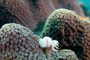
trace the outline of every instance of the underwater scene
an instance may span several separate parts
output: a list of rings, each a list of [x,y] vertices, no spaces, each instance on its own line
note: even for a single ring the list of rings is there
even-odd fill
[[[0,60],[90,60],[90,0],[0,0]]]

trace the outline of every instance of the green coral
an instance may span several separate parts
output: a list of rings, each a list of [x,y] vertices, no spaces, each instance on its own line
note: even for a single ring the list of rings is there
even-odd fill
[[[89,47],[88,43],[90,43],[89,41],[90,39],[90,27],[89,29],[90,25],[90,22],[88,21],[86,21],[79,17],[79,15],[78,15],[73,11],[65,9],[58,9],[54,11],[48,18],[44,26],[43,30],[41,34],[41,38],[45,37],[46,36],[52,37],[51,38],[59,41],[60,45],[60,49],[70,49],[74,51],[78,57],[79,59],[83,59],[86,60],[90,58],[89,56],[90,56],[89,52],[88,54],[89,50],[86,48],[84,47]]]

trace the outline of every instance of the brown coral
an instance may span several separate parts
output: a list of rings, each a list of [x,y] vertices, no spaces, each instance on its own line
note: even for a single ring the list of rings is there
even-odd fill
[[[41,60],[45,59],[45,57],[43,53],[43,52],[39,47],[38,41],[39,37],[38,37],[32,33],[29,29],[22,26],[18,24],[10,23],[12,24],[5,24],[0,30],[0,60],[38,60],[36,59]]]
[[[83,57],[87,59],[85,60],[90,60],[90,21],[82,21],[85,26],[85,30],[84,33],[85,31],[84,35],[84,39],[85,38],[83,42],[82,40],[84,47],[83,45],[84,51],[85,56]]]
[[[27,3],[26,5],[26,2],[22,0],[1,0],[0,9],[1,13],[0,11],[0,18],[1,24],[0,22],[1,26],[6,23],[11,23],[12,22],[19,23],[27,27],[31,27],[31,29],[35,28],[31,26],[35,26],[32,24],[36,24],[34,20],[34,15],[33,17],[32,11],[29,10],[29,7]],[[31,18],[32,18],[32,19],[31,20]]]
[[[82,20],[75,12],[65,9],[58,9],[54,11],[48,18],[45,24],[44,28],[42,32],[41,37],[47,36],[51,37],[51,38],[59,41],[60,45],[60,49],[70,49],[74,51],[78,57],[80,59],[87,60],[90,58],[90,54],[89,52],[90,52],[89,50],[90,46],[89,48],[90,33],[90,22],[88,21]]]
[[[79,15],[84,16],[82,9],[78,6],[76,5],[78,5],[76,1],[70,0],[1,0],[0,9],[0,26],[1,26],[6,23],[10,23],[15,22],[13,23],[18,23],[25,26],[26,27],[30,28],[31,30],[35,29],[37,24],[39,21],[43,21],[46,20],[46,19],[50,14],[52,11],[58,8],[66,8],[76,11]],[[73,4],[74,2],[74,6]]]
[[[48,6],[47,5],[47,8],[43,6],[43,4],[42,6],[43,1],[39,0],[41,1],[26,0],[1,0],[0,9],[0,22],[1,20],[0,26],[1,26],[6,23],[12,23],[10,22],[18,23],[27,27],[31,29],[31,30],[35,29],[36,26],[39,20],[40,21],[45,20],[53,10],[53,9]],[[46,2],[47,3],[44,2],[45,4],[50,4]],[[49,8],[51,9],[49,9],[47,10],[48,7]]]
[[[82,9],[78,3],[78,1],[76,0],[52,0],[55,7],[58,8],[64,8],[75,11],[78,15],[83,16],[85,16]]]
[[[3,26],[2,27],[0,30],[0,60],[38,60],[36,59],[41,60],[47,60],[45,54],[44,56],[43,52],[39,47],[38,41],[39,37],[38,37],[32,33],[29,29],[18,24],[12,23],[8,24],[6,24]],[[54,59],[60,60],[61,59],[65,59],[69,60],[70,56],[72,60],[73,59],[77,60],[77,57],[73,51],[69,50],[60,50],[59,52],[58,52],[53,53],[52,51],[52,56],[49,58],[52,60],[56,60]],[[66,54],[63,54],[64,53]]]

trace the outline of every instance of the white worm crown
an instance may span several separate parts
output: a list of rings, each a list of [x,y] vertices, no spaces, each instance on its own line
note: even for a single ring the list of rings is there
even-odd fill
[[[59,47],[59,42],[57,40],[53,40],[52,43],[52,51],[58,51]]]
[[[44,37],[43,39],[39,39],[39,44],[41,48],[43,48],[50,47],[52,44],[52,39],[48,37]]]
[[[53,40],[49,37],[44,37],[43,39],[39,39],[39,44],[41,48],[53,47],[52,48],[51,50],[54,51],[58,51],[59,47],[59,42],[57,40]]]

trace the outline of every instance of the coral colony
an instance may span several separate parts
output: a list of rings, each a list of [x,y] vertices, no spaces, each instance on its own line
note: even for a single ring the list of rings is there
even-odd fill
[[[59,42],[57,40],[53,40],[49,37],[45,37],[42,39],[32,33],[30,29],[29,31],[29,29],[18,24],[12,23],[7,24],[3,25],[1,29],[0,30],[0,60],[38,60],[36,59],[41,60],[49,60],[47,59],[54,60],[65,59],[69,59],[69,60],[71,59],[78,60],[78,59],[74,52],[70,50],[61,50],[60,52],[59,47]],[[45,55],[44,53],[45,51]],[[63,54],[64,53],[66,54]]]
[[[84,8],[86,15],[83,13],[83,11],[80,6],[77,2],[79,1],[77,0],[0,0],[0,60],[90,60],[90,23],[89,18],[85,17],[87,16],[89,15],[89,14],[84,6],[81,6]],[[38,34],[36,35],[33,33],[37,32]],[[44,27],[39,26],[40,25],[44,26]],[[62,9],[65,8],[67,9]],[[38,26],[40,27],[39,29]],[[61,9],[58,9],[59,8]],[[42,22],[44,23],[41,23]],[[44,24],[45,22],[45,25]],[[42,29],[43,28],[43,31]]]
[[[82,18],[73,11],[65,9],[57,9],[53,12],[52,13],[47,19],[42,32],[41,34],[41,38],[46,37],[44,36],[48,36],[51,37],[54,41],[54,39],[57,40],[58,40],[59,44],[60,42],[59,47],[61,49],[70,49],[74,51],[78,57],[79,59],[88,60],[90,57],[90,50],[89,52],[90,48],[89,50],[90,46],[90,40],[89,42],[90,38],[90,22],[82,19]]]
[[[90,22],[85,20],[84,20],[73,11],[65,9],[57,9],[47,18],[49,19],[47,19],[42,32],[40,36],[41,37],[39,37],[32,32],[31,30],[26,27],[23,26],[19,24],[13,23],[9,23],[2,26],[0,30],[0,60],[86,60],[90,59],[90,40],[89,42],[90,38]]]
[[[42,50],[40,49],[39,48],[38,42],[39,38],[38,36],[34,35],[31,31],[30,29],[29,31],[29,29],[18,24],[12,23],[7,24],[3,25],[1,29],[0,30],[0,60],[38,60],[36,59],[40,60],[44,60],[45,59],[45,55],[44,55]]]
[[[55,9],[60,8],[66,8],[74,11],[81,16],[84,16],[84,14],[79,4],[78,5],[78,0],[0,0],[0,28],[3,24],[10,23],[18,23],[24,26],[29,28],[31,30],[36,29],[37,24],[41,21],[47,20],[46,19]]]

